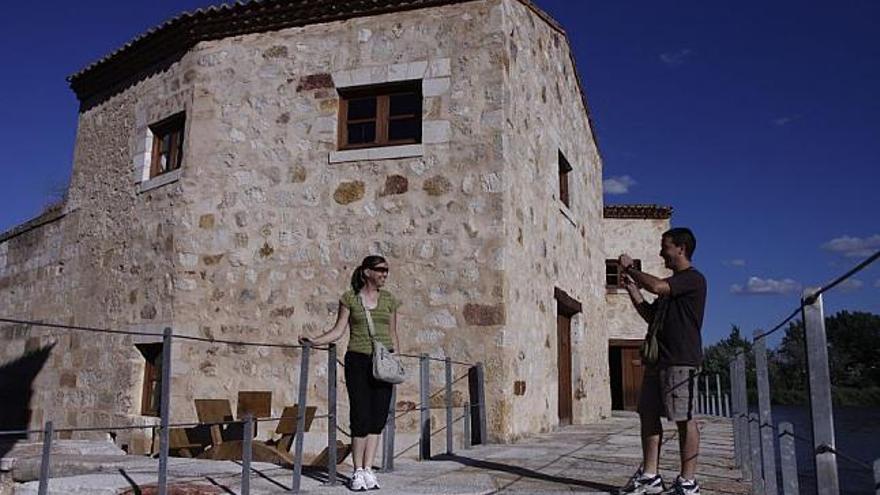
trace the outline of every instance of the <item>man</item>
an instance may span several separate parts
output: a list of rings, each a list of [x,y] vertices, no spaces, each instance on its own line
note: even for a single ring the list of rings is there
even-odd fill
[[[646,362],[638,408],[640,417],[643,464],[620,494],[645,494],[668,493],[680,495],[698,495],[700,490],[695,478],[700,433],[694,417],[697,392],[697,379],[702,361],[701,329],[706,295],[706,280],[692,265],[691,260],[697,243],[693,234],[688,228],[674,228],[662,234],[660,255],[666,267],[674,272],[671,277],[662,279],[637,270],[629,256],[623,253],[618,259],[623,275],[622,280],[636,310],[649,325],[649,333],[655,333],[659,350],[655,363]],[[664,413],[678,427],[681,470],[669,491],[665,491],[665,486],[658,469],[662,432],[661,417]],[[652,303],[646,302],[639,289],[643,289],[659,297]]]

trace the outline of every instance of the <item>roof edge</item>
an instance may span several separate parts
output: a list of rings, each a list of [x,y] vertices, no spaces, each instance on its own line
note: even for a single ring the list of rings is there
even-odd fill
[[[673,207],[669,206],[653,204],[619,204],[617,205],[605,205],[603,215],[605,219],[655,219],[666,220],[671,218],[673,211]]]

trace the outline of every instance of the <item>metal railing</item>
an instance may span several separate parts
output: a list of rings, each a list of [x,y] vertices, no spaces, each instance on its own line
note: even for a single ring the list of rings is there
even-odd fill
[[[755,331],[751,348],[755,360],[758,413],[750,412],[747,388],[746,351],[739,351],[729,363],[731,406],[734,435],[735,460],[745,479],[752,481],[752,493],[762,495],[777,495],[781,492],[786,495],[799,495],[797,459],[795,453],[795,440],[811,445],[813,454],[818,495],[838,495],[840,491],[837,464],[838,457],[874,474],[874,487],[867,488],[880,494],[880,459],[875,460],[872,466],[837,449],[835,438],[827,337],[825,325],[823,295],[827,292],[880,258],[880,250],[844,274],[819,289],[805,290],[798,307],[781,322],[767,332]],[[797,435],[791,422],[781,422],[778,428],[774,426],[772,413],[766,339],[799,315],[802,319],[805,336],[809,400],[812,440]],[[720,400],[721,392],[720,381],[716,376],[717,390],[716,399]],[[780,470],[776,466],[776,452],[779,448]],[[778,486],[777,472],[781,473],[782,487]],[[706,393],[708,398],[709,391],[707,378]],[[708,409],[711,415],[712,405],[710,401]]]
[[[327,351],[327,414],[313,416],[313,419],[327,419],[327,485],[337,485],[337,431],[343,431],[337,424],[337,366],[341,365],[335,343],[321,348],[310,344],[298,345],[226,340],[174,334],[171,328],[165,328],[162,337],[161,383],[160,392],[160,425],[140,425],[56,428],[53,421],[46,421],[41,430],[12,430],[0,431],[0,437],[42,434],[42,450],[38,494],[46,495],[51,474],[50,464],[53,436],[59,432],[83,432],[150,429],[159,431],[159,460],[157,472],[157,487],[159,495],[168,495],[168,462],[170,447],[169,428],[240,424],[242,428],[242,469],[240,491],[242,495],[249,495],[254,429],[255,422],[276,421],[283,418],[255,418],[248,413],[243,419],[231,421],[174,423],[170,422],[172,350],[175,341],[203,342],[215,344],[300,349],[297,411],[291,486],[289,491],[299,493],[301,487],[305,428],[308,397],[310,360],[313,350]],[[445,409],[446,453],[451,455],[455,452],[453,429],[456,422],[463,421],[463,448],[468,449],[474,444],[486,444],[488,440],[485,401],[485,376],[482,362],[470,363],[453,360],[449,357],[437,358],[424,354],[418,355],[398,354],[403,358],[419,360],[419,406],[400,411],[390,406],[383,434],[382,468],[386,473],[394,470],[394,458],[404,453],[395,454],[396,412],[420,411],[419,434],[419,460],[431,460],[432,421],[430,413],[432,409]],[[0,317],[0,322],[65,330],[121,335],[156,336],[150,333],[57,324]],[[453,365],[467,366],[469,400],[463,407],[463,415],[454,419],[453,382]],[[445,385],[439,392],[445,392],[444,407],[434,408],[430,407],[430,398],[438,394],[430,391],[430,362],[443,362],[445,367]],[[397,404],[396,387],[392,387],[391,405]]]

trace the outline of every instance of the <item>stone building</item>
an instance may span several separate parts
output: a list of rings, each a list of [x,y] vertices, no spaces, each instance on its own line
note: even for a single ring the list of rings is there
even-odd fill
[[[403,351],[485,363],[490,435],[503,442],[562,424],[591,422],[610,414],[607,313],[619,304],[605,289],[606,229],[617,221],[603,220],[602,165],[583,92],[567,39],[559,25],[527,0],[382,0],[375,2],[310,2],[290,0],[245,3],[184,14],[142,35],[69,79],[81,104],[70,187],[64,206],[0,236],[0,311],[5,317],[148,333],[156,337],[74,332],[11,324],[3,325],[0,359],[10,369],[41,348],[46,359],[29,385],[26,421],[33,427],[50,418],[58,425],[155,424],[158,357],[163,327],[194,337],[293,344],[301,333],[328,329],[352,270],[366,254],[384,254],[391,263],[390,289],[402,298],[401,335]],[[195,420],[193,398],[234,398],[239,390],[273,390],[273,410],[295,402],[299,350],[179,341],[174,347],[171,409],[173,421]],[[660,221],[650,220],[647,232],[628,220],[611,229],[617,240],[652,238]],[[324,404],[326,363],[318,358],[312,368],[311,403]],[[399,402],[417,400],[416,383],[399,386]],[[119,438],[135,451],[144,450],[144,435]],[[442,381],[442,367],[431,369],[434,383]],[[399,426],[414,428],[415,417]]]
[[[618,205],[604,207],[604,244],[608,259],[606,263],[606,311],[609,345],[609,376],[612,404],[612,409],[635,410],[643,372],[639,350],[648,326],[633,308],[627,292],[618,286],[618,272],[615,258],[621,253],[628,253],[645,272],[664,277],[671,275],[671,271],[665,268],[663,261],[659,254],[662,233],[670,228],[672,208],[653,205]]]

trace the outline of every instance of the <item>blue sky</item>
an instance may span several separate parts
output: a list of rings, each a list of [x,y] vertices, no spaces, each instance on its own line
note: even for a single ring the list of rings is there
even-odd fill
[[[880,248],[880,201],[877,192],[880,181],[880,33],[880,3],[871,1],[834,2],[628,2],[537,0],[568,32],[590,104],[605,165],[606,203],[657,203],[675,206],[674,225],[692,227],[699,238],[695,262],[709,278],[710,290],[704,333],[707,343],[724,336],[734,322],[746,332],[775,325],[796,306],[801,286],[819,286]],[[198,0],[137,2],[99,1],[13,2],[4,6],[0,35],[4,64],[0,85],[0,163],[5,177],[0,183],[0,232],[36,215],[70,174],[78,104],[64,78],[117,48],[130,39],[182,11],[213,3]],[[880,269],[876,265],[856,276],[857,283],[826,296],[826,313],[847,309],[880,312]]]

